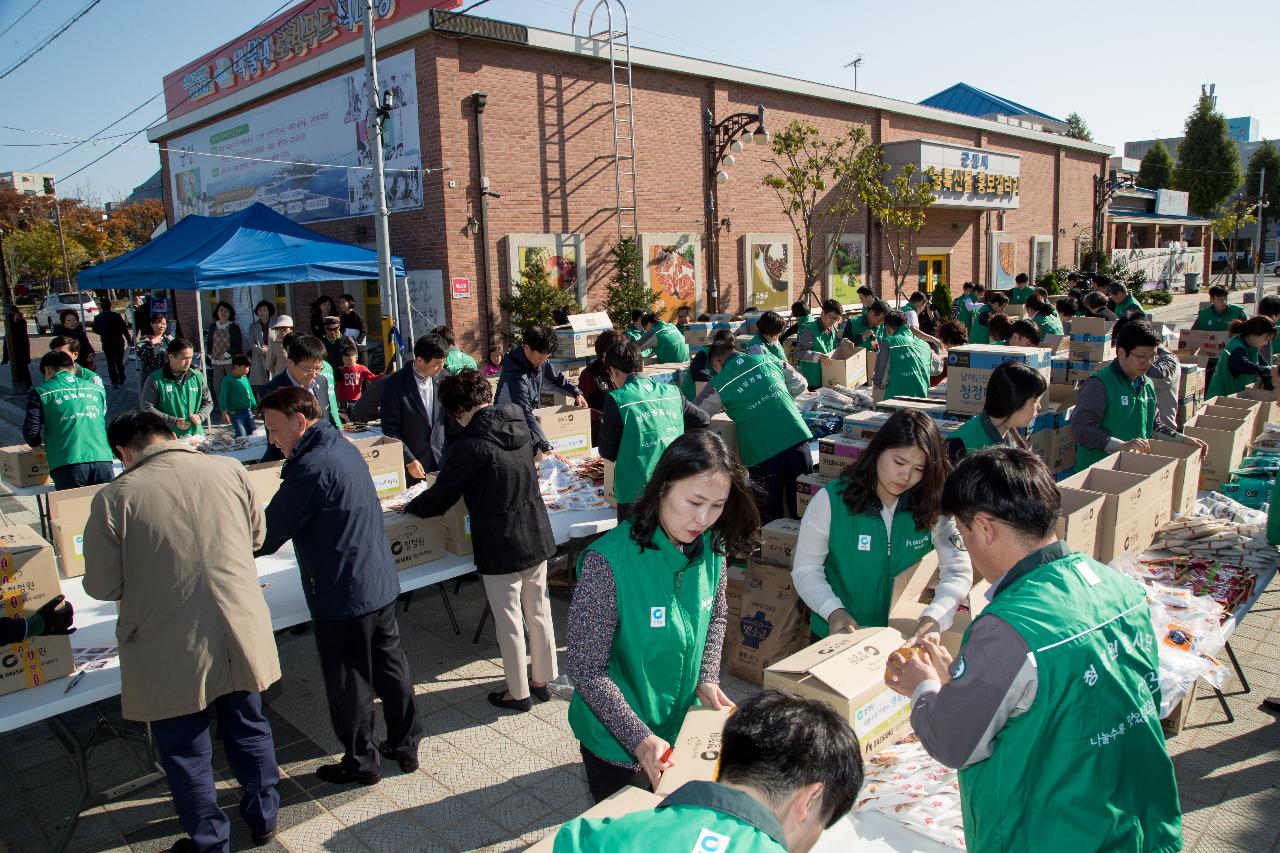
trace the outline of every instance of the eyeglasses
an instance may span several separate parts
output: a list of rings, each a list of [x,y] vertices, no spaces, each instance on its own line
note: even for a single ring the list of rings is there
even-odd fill
[[[967,553],[967,549],[960,534],[958,532],[950,535],[948,541],[959,551]]]

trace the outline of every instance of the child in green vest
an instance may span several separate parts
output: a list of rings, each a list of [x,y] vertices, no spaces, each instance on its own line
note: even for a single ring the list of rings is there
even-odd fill
[[[1263,316],[1256,316],[1245,321],[1235,320],[1228,329],[1233,336],[1225,346],[1205,391],[1205,400],[1209,403],[1214,397],[1234,395],[1257,382],[1264,390],[1272,390],[1271,345],[1276,336],[1276,328],[1271,320]]]
[[[223,422],[232,425],[234,435],[238,437],[251,435],[255,428],[253,412],[256,407],[256,399],[248,379],[251,362],[250,357],[238,353],[232,359],[228,375],[224,377],[219,392],[218,407],[223,417]]]
[[[1039,413],[1041,399],[1049,386],[1043,375],[1025,364],[1013,361],[1004,361],[997,366],[989,378],[985,391],[983,412],[967,421],[946,440],[948,457],[954,466],[964,456],[991,445],[1000,444],[1026,449],[1028,445],[1018,431],[1030,426]]]
[[[716,433],[697,429],[678,437],[665,449],[629,519],[595,541],[583,554],[568,625],[566,669],[576,689],[567,715],[571,729],[580,742],[588,786],[595,801],[600,802],[626,785],[642,769],[653,786],[672,764],[665,758],[690,708],[697,702],[719,709],[733,704],[718,686],[727,611],[724,577],[725,554],[750,554],[758,541],[759,521],[746,471]]]
[[[844,472],[811,499],[802,520],[791,573],[797,592],[812,611],[810,626],[815,636],[888,625],[895,578],[911,569],[936,548],[940,578],[933,601],[919,617],[912,640],[935,635],[949,628],[960,603],[972,587],[972,567],[967,553],[960,548],[954,519],[939,512],[938,504],[949,467],[941,436],[933,420],[919,411],[896,411],[872,438],[868,446]]]

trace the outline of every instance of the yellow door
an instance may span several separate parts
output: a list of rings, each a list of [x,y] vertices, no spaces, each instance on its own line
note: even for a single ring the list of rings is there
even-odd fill
[[[919,255],[918,260],[918,283],[919,289],[931,293],[940,284],[949,286],[949,268],[947,255]]]

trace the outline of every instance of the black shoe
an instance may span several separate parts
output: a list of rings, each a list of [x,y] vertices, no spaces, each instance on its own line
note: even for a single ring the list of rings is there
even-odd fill
[[[197,853],[198,848],[193,840],[187,836],[179,839],[168,849],[167,853]]]
[[[522,712],[526,712],[530,711],[532,704],[530,698],[520,699],[510,699],[504,698],[504,691],[490,692],[487,698],[490,703],[500,708],[508,709]]]
[[[1268,697],[1263,700],[1262,705],[1265,710],[1280,713],[1280,696],[1275,697]]]
[[[377,745],[378,752],[384,757],[396,761],[401,771],[406,774],[416,772],[419,768],[420,764],[419,759],[415,756],[408,758],[399,758],[386,742],[382,742]]]
[[[273,828],[262,834],[255,834],[253,837],[254,846],[264,846],[272,841],[275,837],[277,829]]]
[[[319,766],[316,770],[316,775],[322,780],[334,784],[344,785],[356,783],[367,786],[377,784],[381,779],[380,773],[364,772],[352,770],[342,763],[337,763]]]
[[[551,695],[548,686],[545,685],[541,687],[533,686],[531,684],[530,689],[531,696],[537,699],[541,702],[546,702],[550,701]]]

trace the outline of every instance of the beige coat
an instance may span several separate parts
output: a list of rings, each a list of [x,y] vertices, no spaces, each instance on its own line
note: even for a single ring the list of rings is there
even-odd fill
[[[149,447],[124,474],[97,492],[84,534],[85,571],[84,590],[93,598],[119,601],[117,635],[121,656],[123,717],[138,721],[154,721],[202,711],[218,697],[236,691],[262,691],[281,677],[270,615],[258,580],[253,551],[262,544],[265,532],[264,513],[241,464],[231,459],[205,455],[173,440]]]

